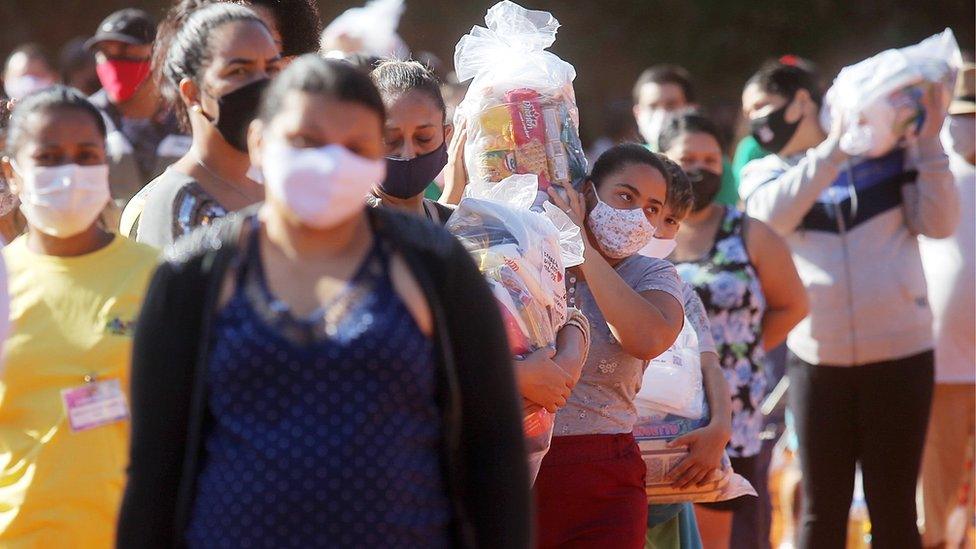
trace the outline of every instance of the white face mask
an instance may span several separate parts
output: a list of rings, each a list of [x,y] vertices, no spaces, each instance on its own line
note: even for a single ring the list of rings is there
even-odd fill
[[[8,97],[15,100],[19,100],[34,92],[47,88],[53,85],[53,81],[49,78],[30,75],[23,75],[4,82],[4,89]]]
[[[653,151],[657,151],[660,135],[666,125],[673,117],[673,113],[662,109],[641,109],[637,122],[640,134]]]
[[[663,259],[669,256],[674,250],[677,244],[676,239],[664,239],[655,237],[650,240],[646,246],[641,249],[637,254],[653,258]]]
[[[330,145],[319,148],[294,148],[278,141],[270,141],[265,145],[261,159],[266,192],[288,208],[304,224],[315,229],[329,229],[344,222],[366,207],[365,198],[372,188],[382,182],[385,177],[386,167],[385,160],[371,160],[357,155],[340,145]]]
[[[953,151],[960,156],[966,159],[970,159],[976,149],[976,121],[973,116],[953,115],[948,117],[948,131],[950,136]]]
[[[87,166],[65,164],[51,167],[36,166],[28,170],[15,169],[21,178],[22,188],[19,194],[21,210],[30,225],[46,234],[60,238],[67,238],[85,231],[95,222],[110,199],[108,177],[110,168],[106,164]]]
[[[643,208],[624,210],[613,208],[601,200],[597,194],[597,204],[587,217],[587,223],[603,252],[610,258],[621,259],[633,255],[645,247],[652,238],[656,230],[647,219]]]
[[[248,169],[245,176],[256,183],[264,185],[264,179],[262,171],[258,167],[252,165]]]

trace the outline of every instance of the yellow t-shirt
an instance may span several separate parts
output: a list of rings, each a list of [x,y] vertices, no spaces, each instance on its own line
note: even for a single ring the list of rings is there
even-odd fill
[[[114,547],[116,520],[124,485],[130,423],[126,420],[73,433],[62,401],[61,390],[83,386],[87,375],[98,381],[118,379],[124,392],[128,393],[133,327],[159,252],[118,235],[106,248],[76,258],[41,255],[29,250],[24,235],[2,250],[9,274],[11,329],[4,351],[3,371],[0,377],[0,547],[68,547],[89,548]]]

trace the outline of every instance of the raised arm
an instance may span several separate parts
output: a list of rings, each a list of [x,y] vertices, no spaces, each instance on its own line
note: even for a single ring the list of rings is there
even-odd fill
[[[916,143],[908,148],[909,161],[919,173],[915,183],[907,185],[903,188],[903,197],[906,223],[912,233],[935,238],[944,238],[953,234],[958,224],[960,212],[959,196],[939,134],[945,118],[942,95],[947,92],[940,86],[932,86],[924,100],[926,108],[926,120]]]
[[[787,236],[795,230],[821,194],[837,177],[840,169],[848,157],[838,146],[838,135],[831,135],[818,146],[807,151],[806,156],[795,166],[780,173],[769,168],[773,158],[764,158],[750,162],[743,168],[740,183],[740,193],[748,214],[766,223],[780,235]]]
[[[653,286],[680,288],[680,280],[673,266],[658,273],[661,283],[644,288],[634,289],[622,278],[590,242],[585,226],[585,207],[580,193],[570,188],[564,188],[567,198],[561,196],[550,187],[550,196],[554,204],[564,210],[584,233],[584,262],[579,268],[612,333],[626,353],[643,360],[649,360],[661,354],[673,344],[683,325],[684,313],[681,303],[674,295]]]
[[[443,204],[454,205],[459,204],[468,182],[468,176],[464,162],[465,146],[467,134],[466,129],[466,124],[462,118],[454,129],[449,149],[448,163],[445,168],[445,185],[442,195],[438,201]]]

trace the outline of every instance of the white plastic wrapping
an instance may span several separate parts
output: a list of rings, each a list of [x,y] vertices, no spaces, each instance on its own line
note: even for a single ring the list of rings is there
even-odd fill
[[[382,57],[405,59],[409,56],[409,51],[405,43],[396,31],[404,9],[404,0],[370,0],[365,6],[351,8],[342,13],[325,28],[321,38],[323,47],[328,56],[339,57],[343,54],[360,53]]]
[[[516,175],[496,183],[473,183],[468,186],[464,197],[445,227],[462,242],[478,264],[499,304],[513,355],[521,355],[555,344],[556,334],[567,318],[566,303],[565,266],[582,263],[583,243],[579,228],[560,210],[547,203],[542,213],[529,210],[537,194],[538,183],[535,175]],[[550,445],[554,421],[553,415],[535,404],[527,404],[523,422],[532,482]]]
[[[684,327],[672,347],[649,364],[635,399],[638,415],[638,420],[633,431],[646,467],[645,488],[648,504],[663,504],[685,502],[709,502],[724,501],[743,496],[757,496],[755,490],[747,480],[733,471],[728,456],[723,454],[721,467],[711,473],[702,484],[683,489],[673,488],[670,473],[690,452],[687,446],[668,447],[668,442],[692,431],[709,425],[710,416],[704,396],[698,340],[689,321],[685,319]]]
[[[845,125],[840,142],[841,149],[852,156],[880,157],[903,141],[912,141],[924,123],[925,112],[922,100],[930,85],[941,85],[946,89],[944,109],[948,107],[956,75],[962,61],[959,48],[951,29],[946,30],[912,46],[884,51],[868,59],[842,69],[825,96],[824,107],[821,111],[821,126],[829,129],[835,120],[842,119]]]
[[[701,361],[698,349],[698,338],[690,322],[686,318],[683,327],[676,340],[668,350],[651,360],[644,372],[641,388],[634,399],[639,416],[648,417],[661,413],[668,413],[692,419],[701,418],[704,394],[702,383]]]
[[[580,187],[586,176],[587,166],[578,130],[579,118],[572,83],[576,75],[574,67],[546,50],[554,42],[559,23],[549,12],[527,10],[512,2],[505,0],[489,9],[485,18],[487,27],[476,26],[458,42],[455,53],[455,69],[459,81],[473,80],[455,115],[456,123],[466,121],[465,167],[472,182],[498,182],[514,174],[533,174],[538,176],[539,195],[534,203],[537,207],[547,198],[546,191],[551,183]]]

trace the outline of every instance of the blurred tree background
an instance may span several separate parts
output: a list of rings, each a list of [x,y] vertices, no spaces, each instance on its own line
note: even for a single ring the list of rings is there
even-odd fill
[[[831,0],[521,0],[524,7],[551,11],[562,25],[552,51],[577,67],[576,91],[580,105],[584,140],[591,140],[602,133],[608,104],[629,105],[631,86],[642,69],[652,64],[665,62],[683,65],[693,74],[701,103],[730,128],[735,124],[742,84],[763,60],[791,53],[816,62],[827,84],[840,68],[887,48],[906,46],[950,26],[964,49],[973,49],[976,12],[973,0],[894,0],[866,2]],[[0,54],[5,56],[14,46],[27,41],[39,42],[53,58],[64,43],[74,37],[90,35],[105,16],[115,10],[136,5],[160,17],[172,0],[0,0]],[[455,42],[474,25],[483,24],[484,13],[495,0],[406,0],[406,10],[398,30],[414,52],[430,51],[451,67]],[[365,0],[319,0],[324,24],[348,8],[363,4]]]

